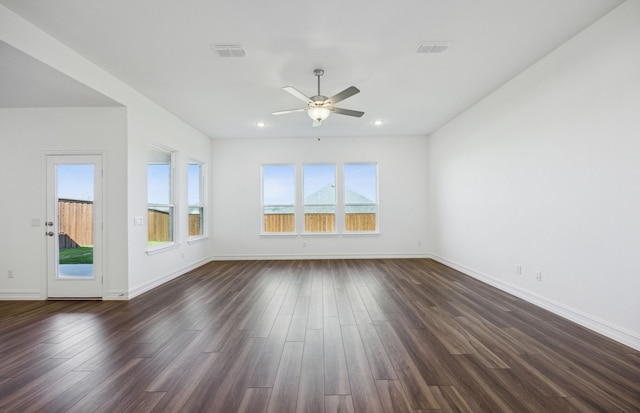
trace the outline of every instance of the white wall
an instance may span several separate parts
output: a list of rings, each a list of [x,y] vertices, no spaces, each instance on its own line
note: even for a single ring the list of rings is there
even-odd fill
[[[166,118],[156,111],[137,106],[130,107],[129,134],[128,148],[129,152],[128,168],[129,170],[128,183],[129,214],[128,221],[131,225],[129,233],[129,265],[130,280],[129,297],[133,297],[211,260],[211,242],[208,238],[196,243],[188,244],[187,189],[187,164],[192,159],[204,163],[208,169],[211,165],[211,140],[195,131],[187,125],[173,118]],[[175,178],[176,204],[175,214],[177,221],[175,237],[176,246],[151,255],[147,254],[147,197],[146,182],[148,145],[152,143],[159,144],[175,152]],[[135,215],[144,217],[145,225],[140,226],[133,225]]]
[[[121,239],[122,245],[129,245],[126,257],[128,268],[123,272],[128,284],[109,290],[109,298],[126,299],[144,292],[209,260],[211,248],[210,239],[190,246],[186,241],[186,192],[185,180],[187,159],[192,157],[208,164],[211,158],[210,139],[135,90],[0,4],[0,40],[37,59],[57,70],[120,103],[126,108],[126,158],[120,159],[119,168],[127,173],[126,192],[117,199],[127,204],[127,214],[121,224],[127,228]],[[146,196],[146,180],[147,146],[152,142],[164,144],[177,151],[178,203],[184,216],[180,216],[177,248],[153,255],[147,255],[146,230],[147,201]],[[145,225],[134,226],[134,216],[145,216]]]
[[[430,137],[432,252],[436,258],[628,344],[640,349],[640,2],[628,1]],[[535,272],[542,272],[542,282],[536,281]],[[515,274],[517,265],[522,265],[522,275]]]
[[[0,298],[46,299],[46,283],[45,214],[45,154],[103,153],[104,185],[105,200],[104,213],[105,230],[104,235],[104,297],[114,296],[127,289],[127,264],[126,219],[127,213],[126,192],[126,127],[126,109],[114,107],[106,108],[0,109],[0,222],[1,226],[0,247]],[[31,222],[34,218],[40,220],[40,226],[32,227]],[[14,270],[14,279],[7,278],[8,269]]]
[[[214,211],[213,234],[214,257],[218,259],[279,258],[386,257],[426,257],[427,218],[425,212],[427,201],[427,137],[389,137],[385,138],[312,138],[213,140],[212,205]],[[377,162],[379,170],[379,193],[380,235],[334,235],[260,236],[261,222],[261,164],[294,163],[299,166],[305,163],[325,163],[342,164],[348,162]]]

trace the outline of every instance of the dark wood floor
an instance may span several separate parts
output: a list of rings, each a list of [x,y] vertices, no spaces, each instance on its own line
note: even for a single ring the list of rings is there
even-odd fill
[[[427,259],[407,260],[366,260],[213,262],[128,302],[0,302],[0,411],[5,412],[279,412],[581,412],[640,412],[640,353]]]

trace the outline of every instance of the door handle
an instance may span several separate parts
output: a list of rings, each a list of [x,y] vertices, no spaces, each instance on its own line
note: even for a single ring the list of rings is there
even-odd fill
[[[53,222],[49,221],[50,222],[46,222],[46,226],[53,226],[54,224]]]
[[[56,234],[52,231],[51,231],[44,233],[48,236],[53,236]]]

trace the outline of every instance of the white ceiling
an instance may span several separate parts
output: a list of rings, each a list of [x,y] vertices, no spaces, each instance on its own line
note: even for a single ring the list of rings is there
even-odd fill
[[[618,5],[622,0],[381,0],[326,0],[314,3],[300,0],[136,0],[0,0],[4,5],[211,137],[292,137],[428,135],[522,71]],[[362,119],[332,114],[320,127],[314,128],[305,112],[273,117],[270,112],[303,107],[304,103],[283,91],[282,86],[293,86],[309,96],[316,95],[315,67],[325,69],[321,93],[329,97],[354,84],[362,92],[335,105],[366,112]],[[4,65],[7,46],[0,47],[2,89],[13,85],[8,77],[22,72],[11,65],[30,64],[21,58]],[[247,53],[245,58],[219,58],[211,51],[210,45],[242,45]],[[441,54],[416,54],[417,45],[423,41],[451,41],[450,49]],[[32,74],[42,81],[45,75],[32,68]],[[381,127],[372,125],[377,118],[385,121]],[[263,129],[255,125],[260,121],[267,123]],[[5,99],[3,106],[12,105]]]

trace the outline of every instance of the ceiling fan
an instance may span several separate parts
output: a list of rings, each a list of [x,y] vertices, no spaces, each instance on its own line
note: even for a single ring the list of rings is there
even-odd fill
[[[317,77],[318,91],[317,95],[309,98],[293,87],[289,86],[282,88],[287,92],[299,99],[305,102],[308,106],[304,108],[273,112],[272,115],[279,115],[306,111],[313,120],[313,127],[320,126],[323,120],[325,120],[332,112],[338,114],[357,117],[361,117],[364,112],[334,107],[333,105],[343,100],[360,92],[358,88],[351,86],[330,98],[320,94],[320,77],[324,75],[324,70],[320,69],[315,69],[313,74]]]

